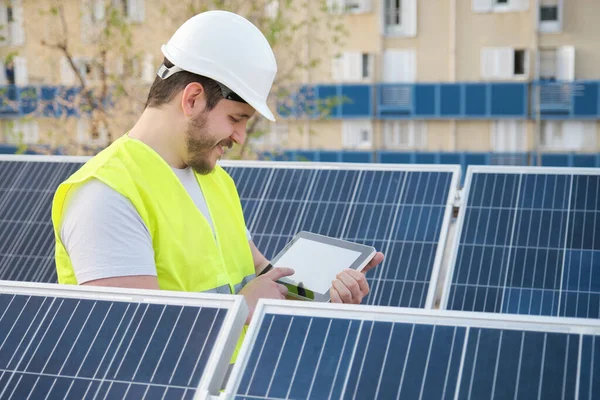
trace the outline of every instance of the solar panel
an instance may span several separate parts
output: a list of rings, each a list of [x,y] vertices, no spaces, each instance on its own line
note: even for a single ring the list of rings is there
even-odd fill
[[[372,245],[384,252],[386,259],[383,264],[367,275],[372,292],[363,302],[370,304],[418,307],[431,307],[434,288],[428,282],[436,281],[460,171],[459,166],[414,166],[363,164],[280,163],[225,161],[220,163],[230,172],[238,187],[248,225],[258,246],[270,259],[301,229]],[[39,282],[56,282],[54,258],[54,239],[50,217],[51,203],[56,187],[86,161],[88,157],[34,156],[4,156],[0,161],[0,244],[0,279]]]
[[[135,399],[190,399],[218,393],[247,314],[247,308],[241,296],[207,295],[152,291],[81,287],[68,285],[6,282],[0,282],[0,399],[44,398],[49,399]]]
[[[54,259],[54,236],[51,218],[51,205],[54,193],[59,184],[77,170],[87,158],[66,156],[0,155],[0,279],[14,281],[51,282],[57,281]]]
[[[457,232],[441,307],[453,310],[478,311],[591,318],[600,318],[600,236],[597,232],[600,227],[600,170],[557,168],[470,167],[467,174],[462,204],[456,227]]]
[[[457,185],[460,178],[460,166],[395,165],[292,162],[245,162],[225,161],[220,164],[231,174],[237,185],[249,229],[258,248],[271,260],[298,231],[304,230],[373,246],[386,256],[383,264],[366,274],[372,291],[362,302],[367,304],[427,308],[432,306],[435,288],[428,283],[436,281],[443,251]]]
[[[486,399],[490,398],[531,399],[591,399],[600,397],[600,369],[596,367],[600,356],[600,322],[586,319],[560,319],[548,317],[456,312],[447,311],[265,300],[261,300],[225,390],[225,398],[254,400],[298,398],[339,399]]]

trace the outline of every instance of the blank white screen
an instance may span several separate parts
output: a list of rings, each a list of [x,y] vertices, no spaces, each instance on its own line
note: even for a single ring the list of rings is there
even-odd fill
[[[294,275],[287,277],[296,282],[302,282],[304,287],[319,293],[323,293],[328,290],[337,274],[346,268],[350,267],[358,258],[361,253],[356,251],[342,248],[301,238],[299,238],[274,265],[274,267],[285,267],[294,269]]]

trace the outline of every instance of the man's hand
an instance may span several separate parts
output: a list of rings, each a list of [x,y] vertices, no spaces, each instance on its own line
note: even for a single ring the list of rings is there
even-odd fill
[[[288,268],[273,268],[272,270],[250,281],[239,293],[244,296],[249,309],[249,313],[246,321],[246,325],[250,322],[256,306],[260,298],[285,299],[288,293],[287,287],[276,282],[279,279],[283,277],[293,275],[295,271]]]
[[[343,271],[336,276],[337,279],[332,282],[332,287],[330,291],[331,301],[333,303],[343,303],[360,304],[362,300],[369,292],[369,286],[366,279],[365,274],[369,270],[374,268],[382,262],[384,258],[383,253],[378,252],[361,272],[351,269],[347,269]]]

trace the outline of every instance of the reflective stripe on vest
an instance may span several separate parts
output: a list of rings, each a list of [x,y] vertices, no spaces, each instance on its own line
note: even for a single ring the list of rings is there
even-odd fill
[[[257,276],[254,274],[252,274],[245,277],[244,277],[242,281],[234,286],[234,294],[238,294],[241,289],[253,279]],[[222,285],[222,286],[204,291],[202,292],[205,293],[228,294],[231,294],[230,286],[228,285]]]

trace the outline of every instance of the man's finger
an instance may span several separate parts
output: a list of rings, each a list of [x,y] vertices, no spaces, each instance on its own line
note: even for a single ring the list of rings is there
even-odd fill
[[[330,290],[330,294],[331,302],[334,303],[343,303],[339,294],[335,288],[333,286]]]
[[[365,273],[371,269],[372,269],[378,265],[384,260],[384,256],[382,252],[377,252],[371,260],[364,268],[364,269],[360,272]]]
[[[365,296],[367,295],[369,291],[369,287],[368,283],[364,274],[355,270],[351,269],[347,269],[346,272],[356,280],[360,288],[362,295]]]
[[[349,291],[350,291],[352,299],[354,299],[357,301],[362,298],[361,288],[358,282],[355,277],[351,275],[348,271],[345,271],[339,274],[338,273],[338,278]]]
[[[270,271],[263,275],[274,281],[275,281],[283,277],[292,275],[296,272],[292,269],[288,268],[282,268],[276,267],[278,268],[274,268]]]
[[[333,285],[332,285],[337,291],[343,303],[351,303],[352,301],[352,294],[350,291],[341,281],[336,279],[337,280],[333,281]]]

